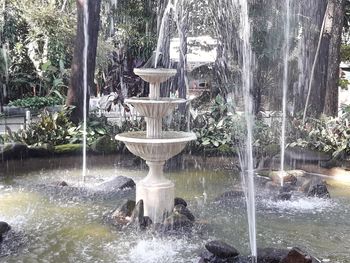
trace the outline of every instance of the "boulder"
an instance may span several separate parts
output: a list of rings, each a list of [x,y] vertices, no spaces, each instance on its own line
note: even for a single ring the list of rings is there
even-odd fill
[[[308,190],[306,195],[309,197],[328,198],[330,198],[330,195],[326,185],[325,181],[322,180],[318,178],[314,178],[310,183],[310,186]]]
[[[313,262],[313,258],[307,253],[296,247],[295,247],[279,262],[282,263],[311,263]]]
[[[289,252],[289,250],[288,249],[284,249],[266,248],[258,248],[257,252],[258,256],[258,262],[261,263],[280,263],[280,262]]]
[[[0,237],[4,234],[8,232],[11,228],[9,224],[5,222],[1,221],[0,222]]]
[[[57,182],[56,185],[61,187],[65,187],[68,186],[67,182],[63,181],[59,181],[61,182]]]
[[[141,222],[139,222],[140,226],[141,231],[142,230],[146,230],[145,229],[152,225],[153,222],[152,221],[148,216],[145,216],[143,217]]]
[[[213,240],[215,241],[211,241],[205,244],[206,249],[214,255],[220,258],[230,258],[235,257],[239,255],[239,252],[232,246],[222,241],[218,240]]]
[[[11,228],[8,223],[1,221],[0,222],[0,243],[1,243],[3,239],[3,235],[7,233]]]
[[[118,176],[116,177],[115,177],[111,180],[104,182],[101,184],[97,186],[97,190],[110,192],[111,191],[115,191],[122,190],[128,188],[134,188],[136,185],[134,181],[130,178],[122,176]]]
[[[136,204],[135,201],[131,200],[125,200],[122,205],[115,210],[112,214],[111,216],[112,222],[115,225],[125,225],[129,223],[131,219],[132,214]]]
[[[141,224],[143,223],[144,213],[144,205],[143,200],[139,200],[136,205],[132,213],[131,218],[131,222],[136,222],[137,224]]]
[[[179,204],[175,206],[173,210],[175,214],[180,214],[185,216],[191,221],[195,221],[195,218],[188,208],[181,204]]]
[[[291,199],[292,195],[290,192],[281,192],[283,193],[279,193],[276,198],[276,200],[287,201],[289,201]]]
[[[175,197],[174,202],[174,206],[181,204],[185,206],[186,208],[187,206],[187,202],[183,199],[179,197]]]

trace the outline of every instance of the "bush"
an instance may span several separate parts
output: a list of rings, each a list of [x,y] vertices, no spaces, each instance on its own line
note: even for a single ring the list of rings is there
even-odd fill
[[[319,119],[309,118],[303,125],[301,121],[295,120],[293,121],[295,132],[293,142],[289,144],[291,147],[298,146],[314,150],[316,150],[332,154],[335,159],[343,154],[350,154],[350,124],[348,118],[336,118],[323,116]]]
[[[21,107],[25,108],[36,109],[41,109],[50,106],[61,105],[65,102],[60,98],[56,96],[41,97],[36,96],[32,97],[28,97],[23,99],[18,99],[14,101],[12,101],[7,105],[12,106]]]

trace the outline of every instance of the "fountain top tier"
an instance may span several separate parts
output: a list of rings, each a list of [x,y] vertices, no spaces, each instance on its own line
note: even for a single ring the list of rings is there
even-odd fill
[[[145,81],[151,83],[151,84],[162,83],[166,81],[170,78],[176,75],[177,71],[175,69],[157,68],[134,68],[134,73],[140,77]]]

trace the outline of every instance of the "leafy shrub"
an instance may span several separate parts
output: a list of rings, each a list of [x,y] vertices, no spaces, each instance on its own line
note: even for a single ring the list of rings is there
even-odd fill
[[[350,126],[349,119],[345,118],[336,118],[323,116],[319,119],[309,118],[303,125],[301,121],[294,120],[295,134],[294,141],[288,145],[293,147],[298,146],[311,149],[320,151],[332,154],[334,158],[341,156],[341,154],[350,154]]]
[[[78,134],[77,127],[68,119],[72,110],[66,108],[60,112],[51,113],[45,110],[38,116],[39,120],[36,122],[31,123],[27,129],[20,130],[17,132],[10,133],[9,137],[6,139],[9,140],[18,142],[22,142],[28,145],[39,145],[46,144],[57,145],[70,143]]]
[[[216,154],[229,154],[236,153],[238,148],[243,146],[246,136],[246,126],[244,117],[238,114],[233,112],[233,106],[228,103],[219,95],[215,99],[209,111],[198,115],[193,121],[193,130],[197,136],[197,141],[194,142],[194,151],[200,152],[204,151]],[[253,133],[254,137],[253,147],[262,154],[266,147],[279,143],[279,134],[272,129],[261,120],[256,120]]]
[[[36,109],[41,109],[48,106],[61,105],[64,101],[59,97],[55,96],[41,97],[36,96],[32,97],[28,97],[23,99],[19,99],[14,101],[12,101],[7,105],[12,106],[14,106],[27,108]]]

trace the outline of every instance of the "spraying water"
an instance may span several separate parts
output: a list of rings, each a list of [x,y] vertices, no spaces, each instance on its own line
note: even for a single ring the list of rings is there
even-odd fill
[[[87,141],[86,137],[87,131],[87,99],[88,89],[87,70],[88,48],[89,42],[88,44],[89,37],[88,28],[89,18],[88,1],[84,1],[84,44],[83,57],[84,61],[83,78],[83,91],[84,89],[83,98],[83,151],[83,163],[82,176],[83,182],[85,182],[86,174],[86,163]]]
[[[286,0],[286,24],[284,28],[284,34],[285,44],[283,62],[284,66],[283,79],[283,86],[282,109],[282,118],[281,141],[281,154],[280,173],[279,173],[281,180],[281,186],[283,186],[283,179],[285,172],[284,172],[285,150],[285,145],[286,123],[287,100],[288,84],[288,75],[289,65],[288,63],[290,47],[289,39],[290,31],[290,0]]]
[[[248,10],[248,4],[247,0],[234,0],[240,9],[240,35],[242,43],[241,47],[242,61],[242,84],[244,100],[244,109],[246,122],[247,134],[245,146],[245,153],[241,153],[242,173],[242,182],[246,197],[249,231],[249,237],[251,252],[252,262],[257,263],[256,227],[255,200],[254,177],[253,154],[253,125],[254,121],[253,114],[253,101],[250,93],[252,82],[252,74],[253,58],[250,40],[251,33]]]
[[[157,64],[159,56],[163,47],[163,42],[166,38],[165,37],[165,33],[166,33],[164,29],[165,29],[166,22],[168,22],[170,13],[173,8],[174,10],[177,4],[177,0],[174,1],[174,4],[171,3],[173,2],[169,0],[164,12],[160,25],[159,34],[157,42],[157,45],[155,54],[155,58],[154,67],[157,68]]]

